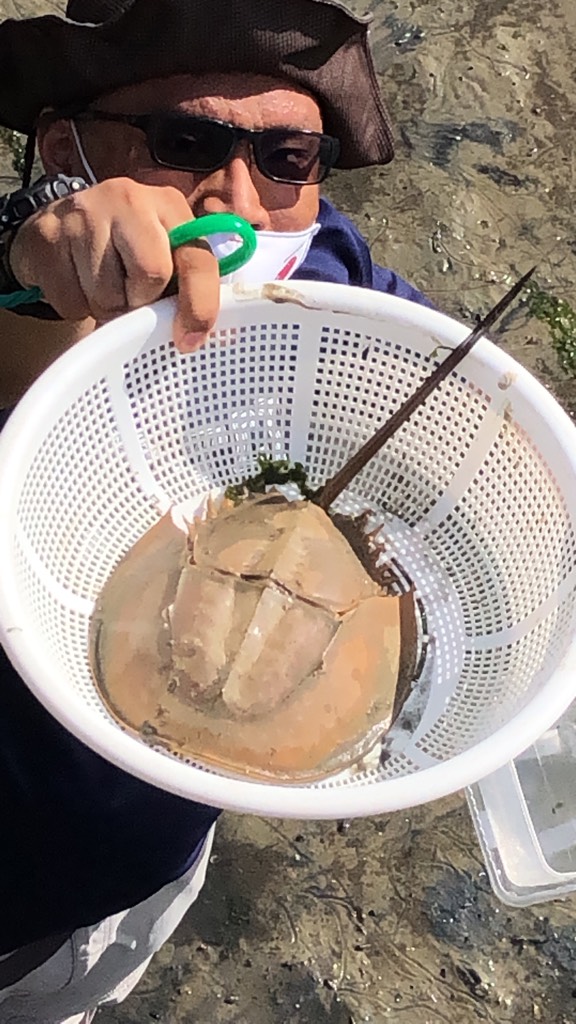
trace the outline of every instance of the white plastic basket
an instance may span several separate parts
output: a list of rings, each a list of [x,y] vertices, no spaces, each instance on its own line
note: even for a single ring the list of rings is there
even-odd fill
[[[275,786],[209,771],[152,748],[122,730],[107,714],[94,688],[88,665],[88,622],[96,596],[116,562],[170,504],[201,500],[207,492],[251,473],[260,448],[306,463],[313,486],[322,483],[411,393],[444,354],[467,334],[466,328],[439,313],[393,297],[335,285],[295,283],[246,291],[223,289],[222,313],[208,345],[192,355],[179,356],[171,342],[172,300],[137,311],[101,329],[60,358],[29,391],[0,437],[0,490],[3,506],[0,534],[0,638],[17,669],[41,702],[72,732],[100,754],[138,776],[172,792],[230,809],[303,818],[350,817],[390,811],[434,799],[477,781],[520,753],[562,714],[576,693],[576,429],[552,397],[523,369],[484,338],[353,483],[345,507],[369,506],[381,510],[386,540],[395,559],[419,589],[430,639],[425,665],[403,729],[395,729],[386,763],[350,771],[310,786]]]

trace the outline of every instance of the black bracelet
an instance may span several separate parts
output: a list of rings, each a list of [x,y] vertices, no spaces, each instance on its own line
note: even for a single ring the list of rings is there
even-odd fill
[[[6,231],[10,232],[16,229],[30,217],[41,209],[60,199],[77,192],[91,187],[84,179],[78,176],[69,177],[63,174],[52,176],[43,176],[28,188],[20,189],[7,195],[0,197],[0,238]]]
[[[44,176],[28,188],[18,190],[0,198],[0,295],[8,295],[23,289],[13,273],[10,263],[10,250],[13,239],[20,226],[31,216],[59,199],[91,187],[83,178],[76,176],[70,177],[63,174],[52,176]],[[35,318],[57,320],[62,318],[45,302],[33,302],[10,309],[18,315],[31,316]]]

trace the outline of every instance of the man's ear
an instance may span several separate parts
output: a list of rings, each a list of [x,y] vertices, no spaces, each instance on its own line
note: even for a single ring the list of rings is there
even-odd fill
[[[65,119],[52,120],[51,111],[44,111],[40,116],[37,127],[37,143],[42,163],[47,174],[52,175],[63,173],[69,175],[82,174],[81,163],[75,143],[69,120]]]

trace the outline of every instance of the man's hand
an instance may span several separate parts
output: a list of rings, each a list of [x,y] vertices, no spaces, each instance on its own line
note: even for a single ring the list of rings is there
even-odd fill
[[[65,320],[78,321],[92,316],[97,322],[107,321],[127,311],[152,302],[160,297],[176,270],[179,286],[178,308],[174,328],[174,341],[180,351],[190,351],[200,345],[213,325],[219,309],[219,281],[218,264],[207,243],[199,242],[171,250],[166,232],[191,218],[190,208],[182,193],[171,187],[158,187],[139,184],[127,178],[116,178],[59,200],[26,221],[16,234],[9,256],[13,272],[24,288],[39,287],[46,299]]]

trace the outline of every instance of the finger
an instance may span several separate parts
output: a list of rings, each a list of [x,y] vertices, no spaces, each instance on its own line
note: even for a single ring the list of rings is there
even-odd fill
[[[123,268],[113,276],[105,265],[104,279],[100,285],[101,270],[108,239],[108,227],[90,219],[85,210],[72,208],[66,199],[54,204],[50,210],[42,211],[22,227],[15,239],[22,247],[15,252],[27,282],[37,285],[50,305],[66,320],[80,320],[92,315],[101,319],[109,319],[114,313],[114,307],[125,308],[123,288]]]
[[[178,305],[174,325],[174,342],[179,351],[188,352],[198,348],[203,343],[214,324],[218,315],[220,302],[220,281],[218,263],[207,242],[200,240],[194,243],[182,246],[174,251],[174,262],[178,278]]]
[[[89,233],[70,233],[70,248],[79,284],[86,298],[90,313],[97,321],[106,321],[126,311],[128,305],[125,286],[125,271],[123,263],[111,239],[108,225],[96,222]]]
[[[82,320],[90,314],[86,298],[80,286],[70,249],[69,239],[63,235],[58,218],[50,211],[43,211],[21,226],[16,235],[10,251],[11,266],[15,275],[24,288],[38,287],[46,300],[64,320]],[[54,248],[58,246],[58,259],[54,259]]]
[[[38,274],[38,285],[45,299],[62,318],[67,321],[76,321],[83,320],[91,315],[90,305],[80,283],[73,254],[71,249],[70,240],[63,240],[60,248],[58,261],[54,261],[50,258],[53,254],[47,253],[46,264],[47,270]]]
[[[111,236],[114,249],[123,267],[125,300],[128,307],[137,308],[158,299],[173,276],[174,266],[167,232],[157,217],[143,216],[136,219],[118,219],[113,221]]]

